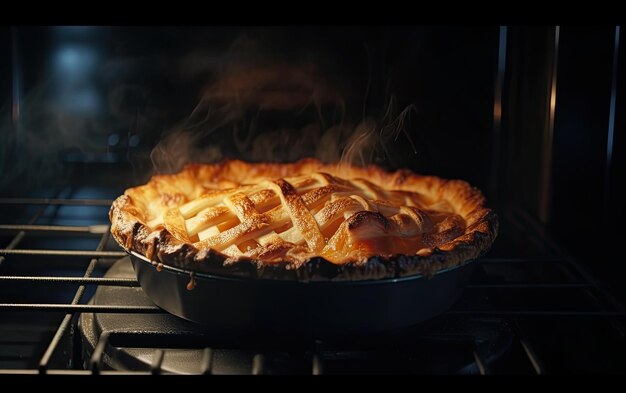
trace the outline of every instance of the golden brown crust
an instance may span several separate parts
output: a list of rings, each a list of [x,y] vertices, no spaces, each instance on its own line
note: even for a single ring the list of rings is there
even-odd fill
[[[405,169],[390,173],[376,166],[360,167],[335,164],[324,164],[312,158],[289,164],[267,163],[248,163],[234,159],[211,165],[192,164],[176,175],[156,175],[145,185],[129,189],[113,203],[110,213],[112,235],[125,250],[138,252],[153,261],[189,270],[215,274],[274,279],[317,280],[357,280],[391,278],[417,274],[430,276],[442,269],[453,267],[478,257],[490,247],[497,234],[498,222],[496,214],[486,207],[482,193],[462,180],[447,180],[432,176],[421,176]],[[391,227],[402,228],[408,219],[419,226],[422,247],[413,255],[373,256],[365,260],[347,260],[341,263],[333,263],[319,256],[325,240],[310,228],[316,221],[301,204],[313,205],[322,196],[342,189],[341,178],[350,180],[366,192],[371,187],[380,187],[393,196],[395,192],[410,192],[433,210],[451,213],[438,219],[436,213],[429,216],[419,209],[405,206],[400,207],[403,214],[395,216],[393,221],[374,211],[359,211],[341,223],[351,231],[366,230],[361,228],[365,222],[383,232]],[[244,188],[265,182],[268,186],[248,195],[238,192],[229,195],[227,203],[232,209],[214,209],[205,213],[213,216],[233,212],[240,218],[247,217],[258,200],[267,200],[278,195],[301,233],[307,234],[302,245],[273,242],[254,258],[244,256],[231,257],[215,249],[209,238],[203,242],[188,234],[179,207],[183,206],[190,211],[196,207],[188,201],[216,197],[212,189]],[[329,175],[338,183],[316,188],[298,198],[292,186],[282,178],[304,176],[321,178]],[[245,232],[267,225],[267,215],[260,214],[248,223],[229,229]],[[350,201],[340,201],[335,205],[375,203],[382,210],[388,202],[356,197]],[[331,219],[336,212],[329,206],[319,214]],[[168,216],[165,227],[158,218]],[[303,249],[316,251],[315,255],[303,253]],[[330,238],[328,243],[341,240]]]

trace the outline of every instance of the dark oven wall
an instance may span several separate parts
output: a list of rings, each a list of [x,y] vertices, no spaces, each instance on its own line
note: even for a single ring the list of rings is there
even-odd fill
[[[617,247],[626,234],[623,223],[626,218],[624,186],[626,162],[626,125],[623,118],[626,112],[624,62],[624,43],[620,29],[611,26],[591,28],[562,27],[559,70],[554,137],[553,175],[549,222],[570,251],[592,261],[591,269],[613,285],[622,295],[626,295],[626,287],[620,278],[626,275],[624,264],[616,262],[622,258],[622,253]]]
[[[581,27],[572,26],[547,27],[509,27],[507,74],[505,86],[502,145],[501,194],[506,201],[513,201],[544,223],[555,237],[563,250],[578,259],[588,261],[586,267],[624,297],[626,289],[621,278],[626,272],[623,264],[616,262],[622,258],[617,246],[625,235],[623,223],[625,218],[623,182],[626,154],[624,114],[624,44],[620,27],[611,26]]]

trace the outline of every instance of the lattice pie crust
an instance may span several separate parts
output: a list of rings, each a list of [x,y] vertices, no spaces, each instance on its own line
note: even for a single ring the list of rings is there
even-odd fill
[[[155,176],[145,185],[129,189],[113,203],[110,213],[113,236],[124,249],[143,254],[158,266],[162,263],[194,271],[262,278],[310,280],[321,279],[346,280],[390,278],[416,274],[431,275],[441,269],[454,266],[477,257],[491,245],[497,233],[498,222],[495,214],[485,206],[482,193],[465,182],[418,175],[406,170],[389,173],[375,166],[361,167],[342,165],[326,165],[311,158],[292,164],[249,163],[233,160],[211,165],[189,165],[179,174]]]

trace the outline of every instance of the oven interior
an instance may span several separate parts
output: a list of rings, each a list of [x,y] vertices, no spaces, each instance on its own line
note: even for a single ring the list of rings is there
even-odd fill
[[[626,152],[624,113],[624,44],[619,26],[369,27],[2,27],[0,41],[5,61],[0,62],[0,266],[0,373],[127,374],[189,373],[194,374],[370,374],[374,373],[467,374],[624,373],[626,344],[624,266],[619,246],[624,234],[623,184]],[[224,335],[164,313],[142,294],[126,255],[109,236],[108,210],[112,200],[129,187],[144,183],[154,172],[172,172],[191,161],[212,162],[228,157],[259,161],[292,161],[306,156],[399,168],[450,178],[463,178],[482,190],[501,219],[500,233],[490,252],[480,259],[461,300],[442,315],[411,328],[371,335],[316,338]]]

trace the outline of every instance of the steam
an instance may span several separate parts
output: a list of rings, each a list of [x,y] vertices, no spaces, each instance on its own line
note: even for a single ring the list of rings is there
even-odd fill
[[[50,83],[44,83],[27,95],[21,104],[19,121],[13,121],[10,110],[3,108],[0,112],[0,176],[0,187],[31,185],[40,186],[45,179],[61,180],[65,174],[59,157],[62,152],[73,151],[86,152],[101,147],[93,135],[101,132],[101,124],[91,114],[83,112],[75,113],[59,110],[57,104],[48,98],[52,87]]]
[[[147,130],[153,129],[159,115],[145,105],[141,112],[137,110],[137,100],[147,99],[147,93],[142,88],[128,84],[118,84],[108,92],[106,103],[106,113],[102,110],[104,106],[96,92],[86,89],[68,92],[59,91],[58,85],[50,80],[42,83],[28,93],[20,103],[20,115],[16,122],[12,117],[10,108],[6,107],[0,108],[0,188],[18,189],[16,188],[40,187],[54,183],[62,184],[70,179],[69,162],[91,161],[106,162],[116,161],[117,157],[110,152],[107,137],[113,133],[126,134],[127,139],[140,128]]]
[[[392,96],[389,101],[385,114],[380,122],[376,122],[373,118],[368,118],[359,124],[355,129],[342,152],[340,162],[342,164],[362,165],[362,166],[383,161],[389,161],[390,166],[395,166],[393,155],[388,148],[397,141],[400,136],[404,135],[410,146],[413,153],[417,156],[417,150],[408,131],[410,123],[411,115],[416,112],[416,108],[413,104],[408,106],[398,113],[396,99]]]
[[[337,64],[329,61],[330,56],[307,48],[306,52],[278,50],[271,35],[265,42],[256,35],[254,40],[243,33],[225,50],[215,47],[212,52],[205,47],[193,48],[177,60],[159,53],[150,57],[119,56],[103,62],[97,53],[77,45],[60,48],[49,78],[27,94],[21,102],[19,122],[13,121],[9,104],[0,109],[0,189],[26,185],[37,187],[49,179],[62,180],[70,175],[64,162],[71,155],[106,161],[108,156],[123,155],[134,166],[137,182],[153,173],[169,173],[179,171],[185,164],[195,162],[211,163],[227,158],[237,158],[252,161],[290,162],[307,157],[315,157],[322,161],[359,165],[375,164],[396,167],[392,146],[404,145],[415,149],[408,130],[416,107],[410,106],[401,110],[393,96],[382,113],[356,114],[360,105],[346,76],[333,67]],[[150,89],[153,83],[159,83],[166,79],[165,72],[172,82],[195,88],[199,95],[195,106],[184,120],[173,126],[172,122],[189,103],[175,102]],[[127,76],[145,69],[148,83],[134,82]],[[131,153],[130,142],[134,135],[142,144]]]
[[[388,147],[397,142],[400,136],[405,136],[414,154],[418,154],[407,130],[411,116],[417,110],[411,105],[398,112],[396,98],[391,98],[381,119],[377,122],[373,116],[357,122],[351,122],[347,119],[345,102],[340,92],[325,79],[313,65],[266,64],[254,67],[239,65],[230,69],[205,89],[203,97],[187,119],[164,134],[152,152],[151,159],[156,173],[172,173],[181,170],[185,164],[195,162],[212,163],[228,157],[254,161],[291,162],[307,157],[315,157],[324,162],[339,162],[343,164],[366,165],[374,163],[396,165]]]

